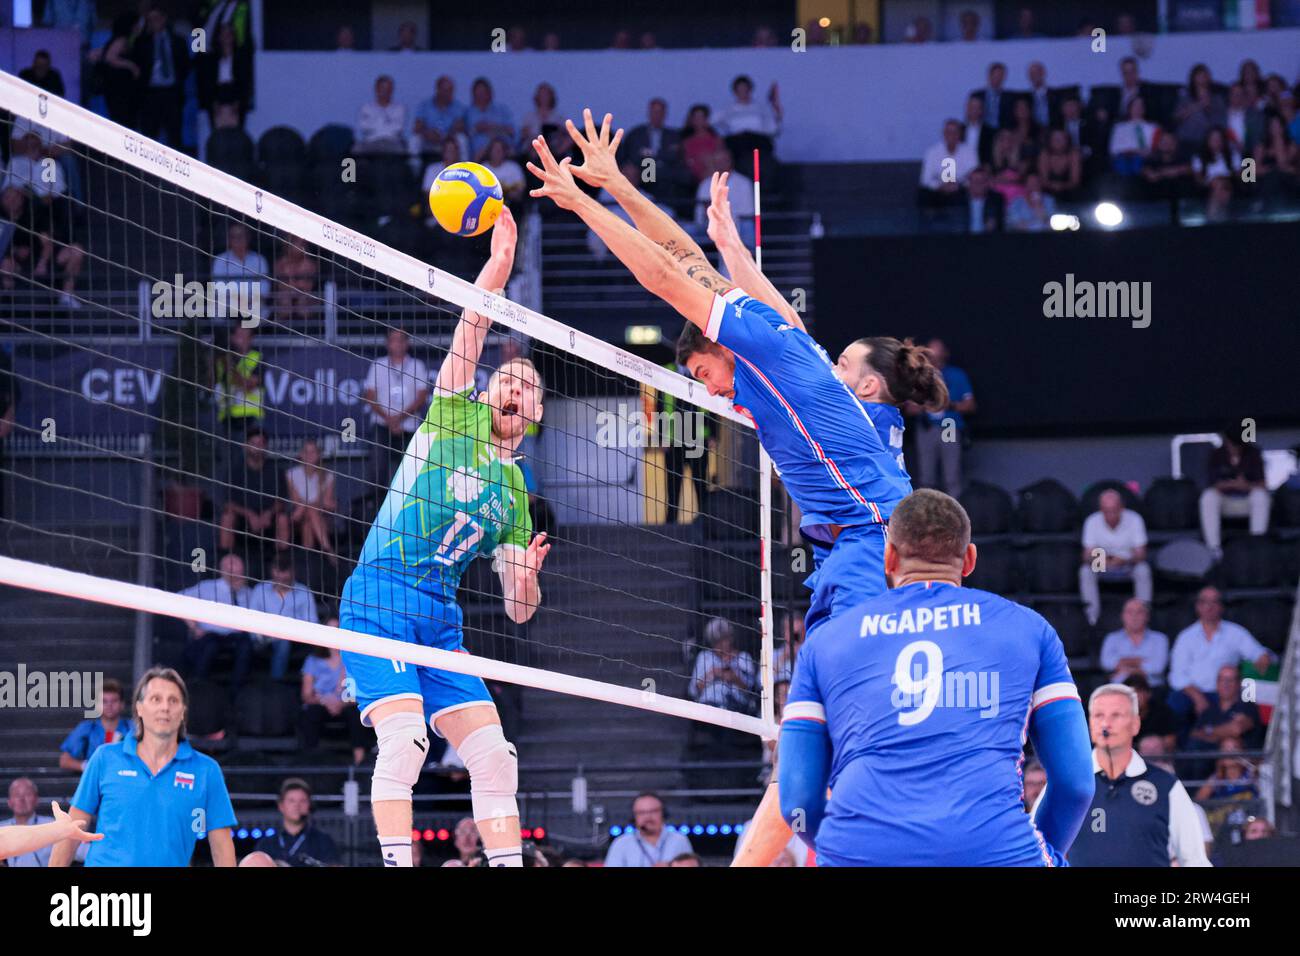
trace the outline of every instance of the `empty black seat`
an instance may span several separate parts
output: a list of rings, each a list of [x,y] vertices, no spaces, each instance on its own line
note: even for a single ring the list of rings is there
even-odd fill
[[[1025,578],[1028,590],[1037,594],[1078,592],[1078,570],[1081,563],[1079,546],[1069,542],[1057,541],[1046,541],[1034,544],[1025,552],[1024,559]]]
[[[1292,602],[1279,598],[1250,598],[1234,602],[1225,610],[1225,618],[1243,626],[1263,645],[1276,653],[1281,653],[1285,647],[1292,619]]]
[[[1163,477],[1155,480],[1145,494],[1143,502],[1144,517],[1149,530],[1172,531],[1196,529],[1198,525],[1198,491],[1194,482],[1187,478]]]
[[[1016,556],[1014,551],[1010,546],[1003,544],[985,544],[979,546],[975,570],[963,581],[964,585],[1002,595],[1014,594],[1018,587],[1018,580]]]
[[[1264,536],[1249,536],[1229,539],[1224,543],[1222,560],[1218,568],[1222,585],[1227,588],[1267,588],[1278,584],[1281,560],[1272,541]]]
[[[188,684],[189,702],[186,718],[187,730],[189,734],[200,737],[215,734],[227,729],[228,717],[228,695],[224,689],[213,682],[200,680]]]
[[[307,156],[307,147],[299,133],[289,126],[276,126],[266,131],[258,140],[257,149],[258,161],[263,164],[272,163],[295,163],[301,166],[305,165]]]
[[[242,129],[232,128],[225,128],[214,131],[209,138],[206,147],[206,160],[209,165],[242,179],[251,180],[255,169],[255,153],[253,141]]]
[[[354,139],[352,128],[341,124],[329,124],[316,131],[311,137],[308,148],[312,166],[331,166],[336,177],[341,173],[341,161],[352,154]]]
[[[1068,531],[1076,526],[1078,518],[1078,503],[1073,494],[1055,479],[1044,479],[1020,490],[1018,509],[1020,529],[1032,533],[1058,533]]]
[[[286,737],[296,733],[296,725],[300,704],[298,692],[293,688],[268,681],[257,681],[244,688],[240,693],[236,703],[239,733],[251,736],[262,737]]]
[[[1127,484],[1116,479],[1103,479],[1088,486],[1079,497],[1079,513],[1085,517],[1099,510],[1099,499],[1102,493],[1109,490],[1113,490],[1120,494],[1125,508],[1139,513],[1143,513],[1143,503]]]
[[[959,500],[970,518],[972,534],[976,535],[989,534],[1002,534],[1011,531],[1014,508],[1011,496],[1003,489],[995,485],[979,481],[969,481]]]

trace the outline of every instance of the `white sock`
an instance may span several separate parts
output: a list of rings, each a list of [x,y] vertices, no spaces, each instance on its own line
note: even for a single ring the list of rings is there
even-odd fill
[[[411,837],[409,833],[403,836],[382,836],[378,838],[385,867],[405,867],[409,868],[413,866],[411,842]]]
[[[520,844],[511,847],[491,849],[485,849],[485,854],[487,858],[489,867],[523,867],[522,850]]]

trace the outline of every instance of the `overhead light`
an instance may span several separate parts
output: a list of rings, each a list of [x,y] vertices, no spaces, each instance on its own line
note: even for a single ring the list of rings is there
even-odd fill
[[[1114,203],[1107,201],[1099,203],[1095,208],[1094,216],[1098,224],[1106,228],[1115,228],[1123,222],[1124,216],[1120,207]]]
[[[1074,215],[1057,213],[1051,216],[1049,222],[1051,229],[1055,231],[1074,231],[1080,229],[1080,223],[1078,217]]]
[[[625,328],[625,340],[627,344],[636,345],[652,345],[660,343],[663,338],[662,330],[660,326],[640,325],[633,325]]]

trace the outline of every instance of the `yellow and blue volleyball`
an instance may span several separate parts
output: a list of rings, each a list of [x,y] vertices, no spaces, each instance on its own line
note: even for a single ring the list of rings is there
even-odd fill
[[[462,237],[476,236],[492,228],[503,208],[503,191],[495,174],[482,165],[471,162],[458,162],[448,166],[439,173],[430,188],[429,203],[434,218],[446,231]]]

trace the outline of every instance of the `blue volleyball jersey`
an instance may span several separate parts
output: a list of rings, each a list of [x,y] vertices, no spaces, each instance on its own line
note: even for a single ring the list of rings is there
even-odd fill
[[[735,289],[725,296],[715,296],[705,335],[735,353],[734,406],[749,416],[784,485],[803,513],[801,528],[812,540],[832,541],[828,526],[886,523],[896,504],[911,491],[862,404],[836,376],[827,353],[805,332],[792,326],[775,310]]]
[[[867,402],[862,404],[872,421],[879,436],[896,462],[898,471],[907,485],[907,493],[911,492],[911,480],[904,461],[903,446],[905,427],[904,419],[898,408],[890,404]]]
[[[1054,700],[1079,697],[1059,637],[1041,615],[997,595],[944,583],[920,582],[897,588],[862,603],[825,623],[799,653],[783,719],[824,721],[832,744],[831,795],[815,844],[820,861],[828,865],[1003,866],[1047,866],[1061,861],[1023,809],[1022,754],[1032,710]]]

